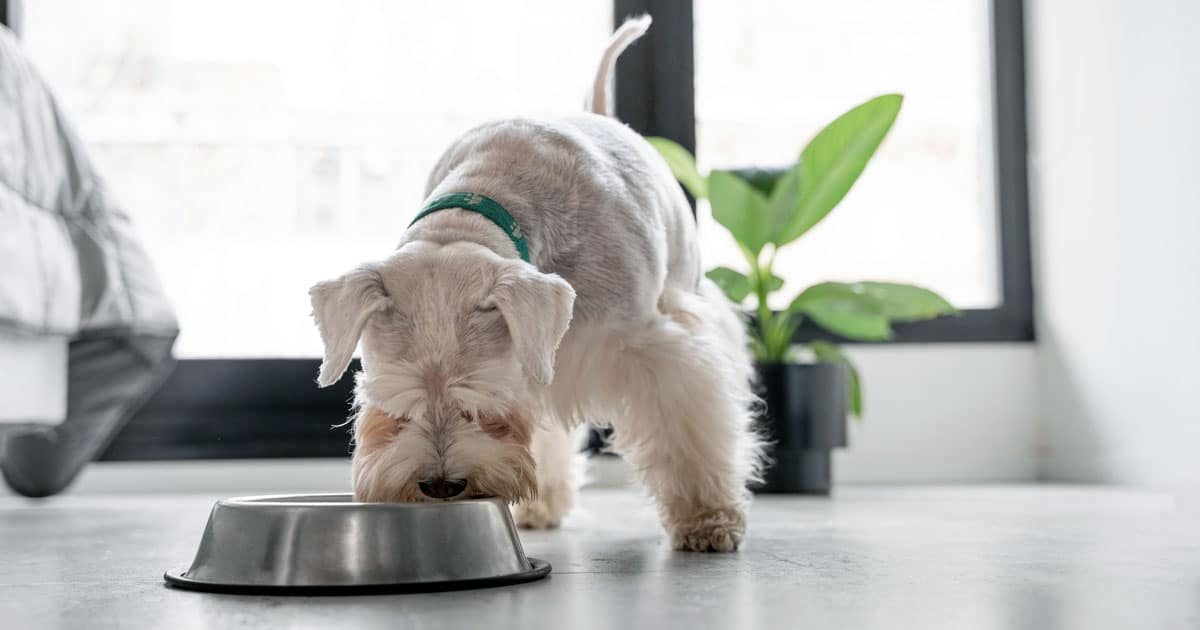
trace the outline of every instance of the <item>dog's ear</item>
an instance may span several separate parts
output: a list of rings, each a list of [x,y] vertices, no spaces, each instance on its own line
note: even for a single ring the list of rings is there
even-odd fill
[[[573,288],[558,275],[541,273],[526,263],[516,263],[501,272],[491,293],[482,304],[486,308],[495,307],[500,311],[508,327],[516,357],[529,377],[539,384],[548,384],[553,380],[555,352],[571,321],[575,296]]]
[[[338,381],[347,369],[366,322],[374,314],[388,308],[390,302],[383,288],[382,280],[377,267],[368,265],[354,270],[337,279],[321,282],[313,286],[309,291],[315,320],[324,344],[324,356],[318,379],[318,386],[326,387]]]

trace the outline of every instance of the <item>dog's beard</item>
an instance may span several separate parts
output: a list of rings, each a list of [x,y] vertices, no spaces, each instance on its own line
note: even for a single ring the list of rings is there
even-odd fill
[[[431,427],[429,423],[391,416],[375,407],[363,407],[355,422],[356,446],[353,461],[354,492],[356,501],[377,502],[430,502],[489,497],[497,497],[512,503],[535,499],[537,489],[534,462],[529,446],[528,431],[513,413],[502,416],[484,415],[463,420],[451,426]],[[432,498],[421,492],[417,482],[430,477],[440,477],[467,480],[467,486],[459,495],[446,499]]]
[[[496,497],[512,502],[532,499],[538,490],[531,451],[532,416],[519,401],[527,397],[519,367],[512,361],[491,359],[449,369],[438,363],[374,362],[367,371],[359,374],[356,392],[355,447],[353,466],[355,497],[361,501],[418,502]],[[460,493],[446,500],[425,496],[418,484],[423,480],[438,479],[465,480],[468,486]]]

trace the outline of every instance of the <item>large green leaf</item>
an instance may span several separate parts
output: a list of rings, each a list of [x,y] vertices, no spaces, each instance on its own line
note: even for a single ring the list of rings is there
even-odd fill
[[[874,98],[848,111],[820,131],[805,148],[800,156],[802,190],[793,215],[774,241],[779,246],[793,241],[817,224],[841,201],[862,172],[896,119],[903,99],[900,94],[890,94]]]
[[[957,309],[937,293],[919,286],[886,282],[867,281],[852,284],[859,290],[880,300],[884,307],[885,314],[891,321],[908,322],[931,319],[939,316],[957,314]]]
[[[739,177],[724,171],[714,171],[709,176],[708,189],[713,218],[728,230],[737,242],[751,254],[756,257],[768,241],[769,233],[769,226],[765,216],[766,200],[764,196]]]
[[[767,215],[769,223],[769,240],[779,246],[787,242],[782,239],[795,214],[801,197],[803,172],[801,165],[797,165],[787,171],[776,181],[767,203]]]
[[[843,365],[847,371],[848,381],[848,402],[851,414],[857,418],[861,418],[863,410],[861,380],[857,369],[847,356],[842,353],[837,345],[827,341],[817,340],[809,343],[809,347],[818,361]]]
[[[677,180],[696,198],[703,198],[707,196],[707,181],[699,172],[694,158],[689,151],[674,141],[660,137],[648,137],[647,141],[663,156]]]
[[[717,267],[707,272],[706,276],[718,285],[718,286],[733,303],[739,304],[748,296],[751,290],[751,280],[743,274],[727,267]]]
[[[779,237],[795,213],[801,190],[802,170],[798,164],[788,169],[769,169],[749,168],[733,169],[729,171],[745,181],[753,188],[768,198],[766,216],[770,223],[769,242],[779,243]]]
[[[849,300],[821,301],[813,303],[805,310],[805,314],[821,327],[840,336],[850,339],[865,341],[883,341],[891,338],[892,332],[887,319],[881,312],[864,308],[863,305]]]
[[[860,288],[847,284],[829,282],[809,287],[794,299],[788,309],[788,313],[803,313],[824,329],[847,338],[868,341],[880,341],[889,339],[892,333],[884,304],[877,298],[868,294]]]

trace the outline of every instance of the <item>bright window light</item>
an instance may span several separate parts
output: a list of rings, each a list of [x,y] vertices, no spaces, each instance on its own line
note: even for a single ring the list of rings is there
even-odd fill
[[[993,189],[990,46],[985,0],[907,0],[901,3],[872,0],[695,0],[697,147],[701,167],[783,166],[794,162],[804,144],[823,126],[848,109],[878,94],[900,92],[906,97],[895,127],[852,191],[824,222],[782,252],[775,269],[787,282],[778,307],[806,285],[827,280],[890,280],[923,284],[942,293],[960,308],[989,308],[999,304],[996,217]],[[746,269],[736,245],[701,204],[701,232],[708,264]]]

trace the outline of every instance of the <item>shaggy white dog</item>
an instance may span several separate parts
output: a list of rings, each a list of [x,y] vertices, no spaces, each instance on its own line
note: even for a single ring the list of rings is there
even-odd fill
[[[630,461],[654,498],[675,549],[728,552],[737,548],[745,532],[746,482],[755,474],[760,447],[750,428],[751,364],[741,319],[715,286],[703,276],[692,212],[666,164],[640,136],[608,116],[608,87],[615,58],[650,26],[649,16],[626,22],[608,42],[594,85],[590,113],[549,120],[513,119],[488,123],[465,134],[448,148],[428,178],[426,211],[409,227],[393,255],[311,288],[314,315],[326,348],[318,384],[328,386],[343,376],[361,336],[363,372],[358,375],[353,466],[355,496],[361,501],[426,501],[498,496],[514,502],[517,522],[524,527],[555,527],[572,506],[576,428],[588,423],[614,426],[614,449]]]

